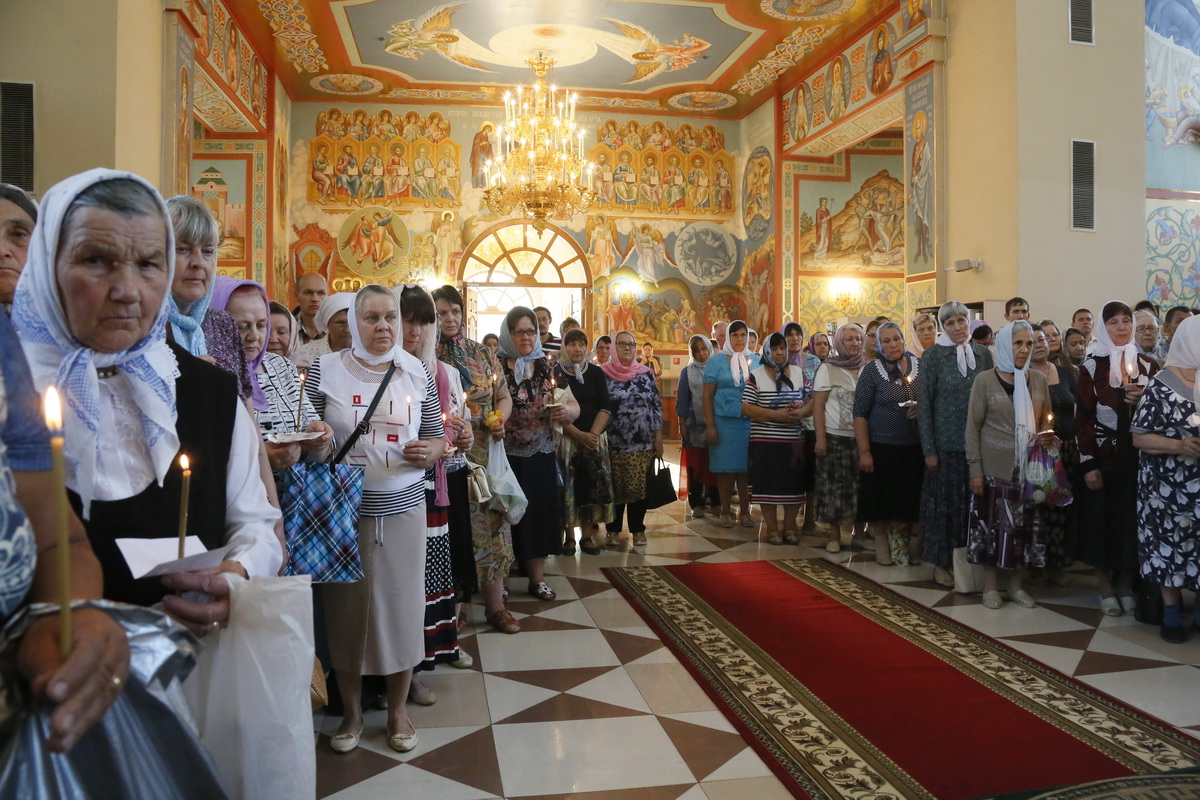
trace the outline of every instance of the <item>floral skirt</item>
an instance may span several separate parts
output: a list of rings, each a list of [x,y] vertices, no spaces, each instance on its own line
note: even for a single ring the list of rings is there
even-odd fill
[[[599,445],[595,451],[587,450],[568,437],[561,437],[558,453],[563,474],[564,500],[566,512],[566,526],[579,527],[611,522],[613,518],[613,499],[612,470],[608,448],[607,434],[603,433],[599,437]]]
[[[821,523],[840,526],[853,526],[856,520],[859,484],[859,474],[856,443],[853,437],[827,435],[827,452],[825,456],[815,456],[815,486],[812,498],[814,505],[813,512],[815,520]]]
[[[654,452],[650,450],[627,453],[610,454],[613,484],[614,503],[621,505],[637,502],[645,498],[647,473],[654,458]]]
[[[1044,506],[1026,506],[1023,501],[1020,483],[986,477],[983,496],[971,495],[967,544],[967,559],[969,563],[1010,569],[1020,567],[1045,567],[1048,535]]]

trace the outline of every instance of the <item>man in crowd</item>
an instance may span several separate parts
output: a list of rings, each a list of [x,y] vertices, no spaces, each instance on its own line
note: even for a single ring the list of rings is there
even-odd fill
[[[1170,344],[1175,330],[1182,321],[1191,315],[1190,310],[1184,306],[1179,305],[1170,308],[1167,312],[1161,331],[1161,341],[1160,348],[1164,358],[1169,351]]]
[[[1020,297],[1013,297],[1006,302],[1005,307],[1005,317],[1006,321],[1011,322],[1022,320],[1028,321],[1030,318],[1030,310],[1028,301],[1024,298]]]
[[[318,331],[315,321],[316,315],[328,294],[328,285],[326,279],[318,273],[309,272],[300,275],[295,284],[295,294],[298,306],[292,311],[299,324],[300,342],[304,344],[324,337],[326,334]]]
[[[714,323],[712,328],[711,337],[716,340],[717,344],[716,350],[719,351],[723,349],[725,345],[727,335],[727,331],[729,323],[726,321],[719,321]]]
[[[543,306],[538,306],[534,310],[539,326],[539,334],[543,351],[552,359],[556,356],[561,347],[561,339],[554,337],[550,331],[550,325],[552,321],[551,311]]]
[[[1084,308],[1080,308],[1072,316],[1072,326],[1084,334],[1086,344],[1090,345],[1092,341],[1093,319],[1092,312],[1088,309]]]

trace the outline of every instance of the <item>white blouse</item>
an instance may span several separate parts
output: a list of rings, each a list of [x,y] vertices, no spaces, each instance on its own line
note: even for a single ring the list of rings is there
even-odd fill
[[[230,453],[226,471],[226,544],[236,544],[227,559],[241,563],[250,577],[276,575],[282,563],[283,555],[274,527],[281,513],[269,503],[259,470],[260,437],[258,427],[241,401],[234,397],[236,408]],[[113,432],[102,439],[95,472],[95,501],[114,501],[132,497],[144,491],[156,477],[136,409],[132,402],[125,375],[119,374],[100,381],[100,430]]]

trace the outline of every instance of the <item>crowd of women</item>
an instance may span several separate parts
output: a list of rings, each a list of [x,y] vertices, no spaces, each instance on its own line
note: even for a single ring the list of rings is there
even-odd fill
[[[514,635],[521,625],[506,606],[514,571],[531,597],[552,602],[546,558],[583,551],[646,544],[647,482],[663,452],[661,364],[626,330],[593,342],[577,327],[549,339],[533,309],[513,308],[491,347],[466,337],[463,299],[455,287],[377,286],[327,297],[314,319],[320,337],[300,345],[300,323],[257,282],[216,276],[219,229],[205,205],[187,196],[164,200],[148,182],[127,173],[95,169],[53,187],[38,206],[19,190],[0,186],[0,298],[12,315],[0,315],[5,418],[0,488],[6,526],[0,612],[52,597],[53,520],[34,498],[48,495],[49,433],[37,414],[38,394],[53,385],[63,396],[74,594],[160,608],[200,638],[218,636],[230,617],[230,580],[278,575],[288,556],[279,499],[300,464],[342,459],[364,470],[356,538],[364,579],[322,585],[317,593],[318,655],[335,677],[343,718],[330,746],[341,754],[359,745],[365,705],[387,706],[387,744],[401,753],[418,746],[406,704],[437,702],[419,674],[440,663],[469,668],[472,657],[457,645],[474,595],[482,595],[485,624]],[[1156,313],[1113,301],[1102,307],[1097,326],[1083,309],[1065,331],[1049,320],[1031,325],[1026,301],[1014,297],[1004,326],[993,332],[956,301],[903,326],[884,318],[809,335],[794,321],[761,338],[739,319],[692,338],[676,396],[692,516],[757,529],[769,544],[795,544],[821,524],[833,553],[870,534],[878,564],[932,564],[935,581],[949,587],[980,568],[984,606],[1001,608],[1000,575],[1012,603],[1035,607],[1023,577],[1059,584],[1074,561],[1093,567],[1104,614],[1132,614],[1140,582],[1160,592],[1163,638],[1182,642],[1181,590],[1200,588],[1195,486],[1200,479],[1195,372],[1200,365],[1200,321],[1172,309],[1162,338]],[[37,692],[59,706],[50,726],[52,747],[68,750],[118,695],[128,672],[129,646],[104,613],[77,613],[72,652],[61,658],[49,624],[32,627],[20,661]],[[209,549],[232,546],[217,569],[135,579],[115,540],[160,537],[180,515],[183,451],[190,455],[190,528]],[[1027,504],[1020,487],[1031,453],[1050,454],[1071,478],[1073,505]],[[478,488],[479,476],[511,475],[528,503],[519,519]],[[369,699],[364,676],[382,676],[382,696]]]

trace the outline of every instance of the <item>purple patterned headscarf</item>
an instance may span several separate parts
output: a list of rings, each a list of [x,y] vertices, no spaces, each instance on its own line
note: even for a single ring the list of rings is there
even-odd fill
[[[265,411],[269,409],[269,401],[260,386],[256,374],[267,352],[267,343],[270,338],[270,313],[269,300],[265,288],[255,281],[219,276],[215,279],[210,308],[225,311],[230,298],[235,291],[244,287],[252,287],[258,290],[263,299],[267,322],[267,326],[263,341],[263,347],[253,359],[247,359],[247,367],[250,373],[253,392],[253,402],[256,410]]]

